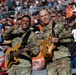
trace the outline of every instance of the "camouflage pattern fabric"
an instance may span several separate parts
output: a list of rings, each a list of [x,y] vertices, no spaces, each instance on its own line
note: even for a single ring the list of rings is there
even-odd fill
[[[13,38],[12,41],[12,47],[16,46],[17,44],[21,44],[22,42],[23,37],[24,37],[29,30],[23,33],[23,31],[22,33],[20,29],[16,30],[15,30],[12,31],[12,28],[11,26],[11,28],[5,31],[3,35],[3,39],[5,39],[5,40]],[[33,33],[35,32],[31,32],[31,33],[28,39],[27,44],[30,48],[30,49],[34,54],[38,54],[38,52],[39,52],[37,47],[36,44],[37,38],[36,34]],[[10,32],[11,30],[12,32],[10,34]],[[26,41],[26,40],[25,39],[25,41]]]
[[[73,42],[75,40],[71,37],[73,37],[71,31],[71,30],[69,27],[68,29],[64,27],[66,26],[63,25],[63,23],[60,22],[56,23],[56,24],[54,28],[55,37],[58,37],[60,39],[59,44],[59,46],[55,47],[58,49],[54,50],[54,55],[52,59],[53,62],[50,64],[47,63],[47,75],[71,75],[70,66],[70,58],[69,60],[70,54],[69,50],[66,45],[66,44],[70,42]],[[48,25],[50,26],[45,26],[42,31],[41,31],[39,35],[40,37],[40,39],[45,39],[43,40],[48,39],[49,36],[52,35],[52,25]],[[60,30],[63,29],[62,31]],[[61,59],[64,58],[66,59]],[[64,67],[65,65],[65,69]]]
[[[54,57],[53,57],[53,60],[55,60],[63,57],[70,56],[69,49],[65,45],[70,42],[72,42],[75,40],[72,37],[74,36],[72,36],[71,29],[68,28],[68,30],[66,30],[66,28],[64,28],[63,23],[60,22],[57,23],[54,28],[55,37],[59,37],[60,40],[60,42],[59,42],[60,46],[57,47],[58,50],[57,51],[54,51]],[[52,35],[52,25],[49,25],[49,26],[45,26],[42,31],[40,32],[39,36],[40,36],[40,39],[44,39],[45,40],[45,39],[48,39],[48,37]],[[61,28],[63,28],[62,32],[60,32]],[[59,32],[60,32],[60,33]],[[59,33],[59,34],[58,33]]]
[[[20,58],[19,57],[19,62],[21,62],[17,65],[14,65],[10,68],[9,73],[8,75],[32,75],[32,73],[31,66],[32,66],[30,61],[32,61],[30,54],[29,56],[26,52],[21,54],[24,55],[24,56],[26,59]],[[3,36],[4,39],[8,39],[13,38],[15,39],[12,39],[12,47],[13,47],[17,44],[21,44],[22,42],[23,37],[24,37],[29,30],[23,33],[22,34],[21,30],[17,29],[19,30],[12,30],[12,28],[11,28],[7,30],[6,30]],[[36,45],[35,45],[37,37],[32,31],[28,39],[27,44],[30,48],[30,50],[34,55],[35,53],[35,55],[39,53],[39,52]],[[25,56],[29,57],[27,58]],[[11,37],[9,36],[12,35]],[[29,61],[28,58],[30,59]]]
[[[19,65],[13,65],[9,70],[9,71],[8,75],[32,75],[31,65],[29,61],[27,60],[19,59],[20,63]]]
[[[70,65],[71,67],[70,63],[71,65],[70,60],[70,58],[66,57],[67,58],[62,58],[54,61],[54,62],[51,63],[53,64],[49,63],[47,67],[48,71],[47,73],[49,73],[46,75],[72,75],[71,72]]]

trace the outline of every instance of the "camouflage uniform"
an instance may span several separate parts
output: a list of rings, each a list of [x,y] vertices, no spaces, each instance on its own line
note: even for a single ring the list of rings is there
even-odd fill
[[[56,24],[54,28],[55,37],[58,37],[60,39],[59,46],[56,47],[56,50],[54,50],[54,55],[52,59],[52,62],[50,63],[51,62],[47,63],[47,75],[71,75],[70,62],[70,57],[69,59],[70,56],[69,49],[65,46],[67,42],[68,43],[73,41],[72,37],[73,37],[70,29],[68,28],[67,30],[65,27],[63,24],[64,23],[59,22],[57,23]],[[47,39],[51,34],[52,36],[52,25],[47,25],[47,27],[46,25],[40,33],[40,35],[39,35],[41,39]],[[61,30],[62,28],[62,32]]]
[[[8,75],[32,75],[32,70],[31,70],[32,68],[31,67],[32,67],[31,62],[32,60],[31,60],[31,56],[25,52],[25,53],[21,53],[21,55],[23,55],[23,58],[19,57],[19,61],[20,63],[18,65],[14,65],[9,69],[9,74]],[[21,32],[21,30],[18,29],[18,30],[14,30],[12,31],[12,28],[11,28],[5,31],[5,32],[3,36],[4,39],[9,39],[12,38],[13,40],[12,40],[12,47],[14,47],[16,44],[21,44],[22,43],[22,40],[23,38],[26,35],[27,31],[23,33]],[[29,45],[30,46],[30,50],[36,55],[38,53],[38,50],[37,47],[35,46],[35,42],[36,42],[36,35],[32,31],[28,39],[28,38],[27,45]],[[34,45],[31,47],[31,45]],[[10,37],[11,34],[11,37]],[[14,40],[13,37],[14,37]],[[12,34],[14,34],[12,35]],[[20,35],[22,35],[20,36]],[[28,30],[29,31],[29,30]],[[11,31],[12,31],[12,32]],[[21,33],[22,33],[22,34]],[[14,35],[14,36],[13,36]]]

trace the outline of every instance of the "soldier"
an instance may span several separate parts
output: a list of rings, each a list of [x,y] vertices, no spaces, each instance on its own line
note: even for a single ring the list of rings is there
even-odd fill
[[[32,54],[36,54],[34,55],[38,54],[39,50],[38,52],[37,48],[35,44],[36,40],[36,34],[35,36],[34,32],[30,32],[30,28],[29,30],[31,22],[31,18],[27,15],[24,15],[22,18],[21,22],[22,26],[21,24],[21,29],[18,28],[18,25],[15,25],[13,26],[9,29],[4,32],[3,37],[5,39],[12,39],[12,47],[18,46],[16,45],[18,44],[22,45],[19,47],[23,50],[24,50],[22,53],[17,55],[19,62],[19,63],[15,65],[16,64],[12,65],[12,66],[9,71],[8,75],[32,75],[32,68],[30,67],[32,67],[31,63],[32,61],[31,56],[32,58]]]
[[[54,37],[50,40],[55,46],[56,44],[55,50],[54,48],[54,53],[52,58],[48,57],[48,55],[45,56],[46,60],[49,59],[47,62],[47,68],[46,66],[47,71],[47,75],[71,75],[70,60],[70,55],[69,50],[66,45],[67,43],[72,42],[74,41],[72,37],[73,37],[70,29],[69,28],[67,29],[63,23],[59,21],[58,20],[58,16],[59,18],[58,13],[54,12],[51,14],[52,20],[50,20],[50,15],[47,9],[42,9],[39,11],[40,21],[42,22],[43,26],[43,28],[39,35],[39,38],[45,40],[49,39],[47,38],[51,36],[52,36]],[[42,45],[41,50],[44,48]],[[51,50],[49,48],[51,47],[46,48],[48,49]],[[48,52],[50,53],[52,51]]]

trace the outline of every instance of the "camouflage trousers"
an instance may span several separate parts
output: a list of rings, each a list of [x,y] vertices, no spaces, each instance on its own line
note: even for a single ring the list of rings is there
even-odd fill
[[[21,59],[19,59],[20,63],[19,65],[13,65],[10,69],[8,75],[32,75],[32,69],[30,61]]]
[[[51,63],[47,64],[47,75],[72,75],[71,72],[71,67],[70,58],[66,57],[67,58],[61,58],[56,60]]]

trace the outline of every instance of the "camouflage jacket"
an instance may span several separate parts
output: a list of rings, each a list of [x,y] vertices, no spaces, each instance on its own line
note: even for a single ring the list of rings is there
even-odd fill
[[[8,39],[12,40],[12,47],[14,47],[18,44],[21,44],[23,39],[23,38],[29,30],[28,30],[24,32],[23,33],[20,29],[12,30],[12,26],[11,28],[5,31],[3,35],[3,39],[8,40]],[[31,32],[27,41],[27,45],[30,47],[30,51],[32,51],[35,55],[39,53],[37,52],[39,52],[35,43],[36,43],[37,36],[33,33],[35,32]],[[25,39],[25,41],[26,41],[26,40]]]
[[[71,31],[71,30],[69,27],[68,29],[66,28],[65,27],[62,22],[59,22],[55,24],[54,29],[54,35],[55,33],[54,37],[58,37],[60,39],[59,44],[59,46],[55,47],[58,49],[55,51],[54,52],[53,60],[58,59],[63,57],[70,56],[69,50],[66,45],[66,44],[74,41],[72,37],[73,37]],[[49,26],[45,26],[42,31],[41,31],[39,35],[40,39],[44,39],[44,40],[48,39],[49,36],[52,35],[52,25],[47,25]]]

